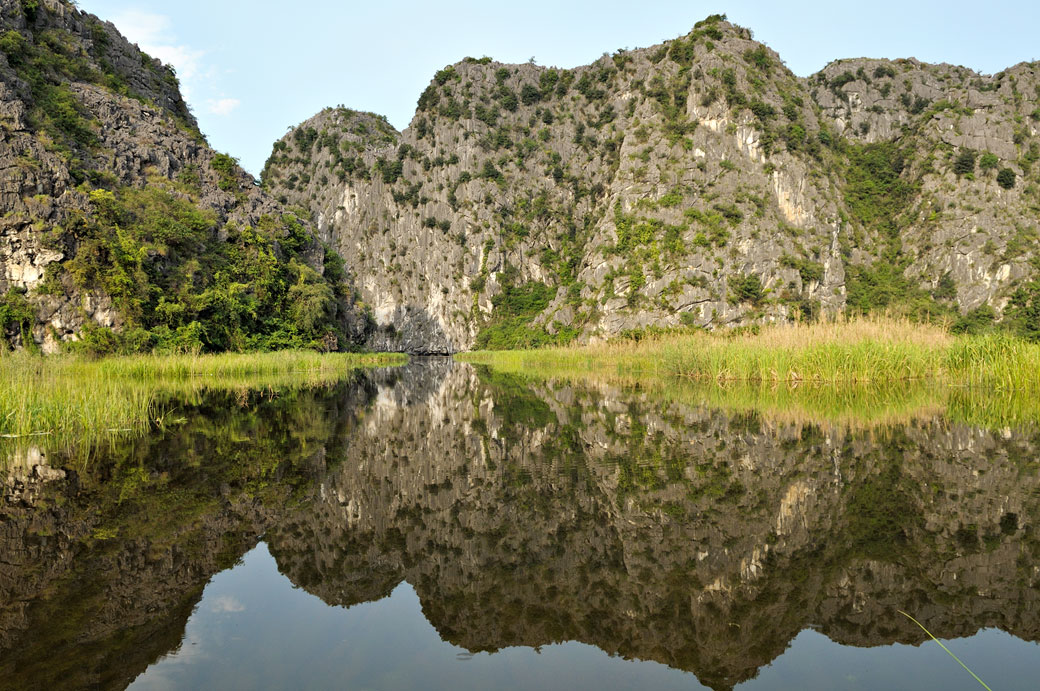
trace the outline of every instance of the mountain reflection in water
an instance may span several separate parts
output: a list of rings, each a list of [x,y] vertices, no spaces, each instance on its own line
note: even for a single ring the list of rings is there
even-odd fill
[[[975,682],[897,610],[909,611],[940,639],[963,639],[954,650],[994,688],[1029,688],[1024,672],[1040,673],[1040,479],[1036,428],[989,430],[953,421],[936,411],[877,426],[816,423],[684,403],[680,397],[610,388],[530,382],[442,359],[418,359],[403,368],[360,373],[335,386],[274,396],[218,394],[183,409],[184,423],[98,452],[89,464],[65,465],[61,451],[40,451],[7,473],[0,515],[0,684],[14,688],[123,688],[132,683],[212,686],[245,681],[276,661],[302,686],[325,688],[350,668],[387,666],[352,684],[403,687],[435,681],[445,658],[455,667],[445,686],[583,686],[618,666],[604,682],[692,685],[688,672],[708,687],[804,688],[805,683],[868,689],[949,677],[946,688],[974,688]],[[262,610],[250,626],[235,625],[242,659],[209,651],[208,677],[169,675],[191,667],[193,634],[237,614]],[[250,577],[266,584],[261,605],[245,610]],[[393,654],[361,654],[378,641]]]

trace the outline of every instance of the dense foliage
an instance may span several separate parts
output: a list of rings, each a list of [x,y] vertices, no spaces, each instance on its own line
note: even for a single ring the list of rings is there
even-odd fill
[[[855,218],[864,225],[877,228],[891,235],[898,233],[897,217],[904,209],[915,188],[901,175],[905,165],[905,155],[893,141],[861,145],[846,145],[845,150],[847,155],[846,182],[845,194],[849,209]]]
[[[1012,295],[1005,313],[1005,320],[1010,330],[1032,341],[1040,342],[1040,279],[1034,279],[1019,287]],[[1039,265],[1036,270],[1040,270]]]
[[[345,341],[337,318],[346,299],[342,259],[324,248],[325,271],[323,276],[304,261],[304,252],[322,250],[306,227],[293,215],[262,217],[256,227],[237,227],[232,221],[221,227],[215,214],[198,208],[192,202],[158,186],[145,189],[94,190],[89,194],[94,211],[69,231],[54,236],[54,243],[74,246],[73,258],[66,261],[63,268],[77,289],[99,289],[111,297],[126,325],[119,336],[105,329],[87,329],[82,347],[101,352],[264,350],[282,348],[334,349]]]
[[[32,349],[36,348],[30,334],[30,330],[35,320],[33,309],[26,299],[25,291],[17,288],[11,288],[7,293],[0,297],[0,347],[4,346],[12,332],[16,332],[20,337],[21,343]]]
[[[141,52],[139,62],[125,63],[119,37],[111,27],[85,14],[82,30],[55,20],[53,12],[27,0],[22,5],[26,28],[0,31],[0,49],[17,79],[10,81],[15,97],[25,104],[26,126],[46,150],[61,157],[77,190],[70,196],[76,203],[61,204],[60,226],[50,222],[38,226],[46,246],[60,251],[67,260],[49,267],[43,284],[32,295],[13,289],[0,297],[0,333],[5,343],[18,343],[35,350],[32,332],[37,320],[35,297],[62,294],[107,295],[115,307],[114,329],[102,328],[88,318],[74,347],[93,353],[253,350],[284,348],[338,349],[347,343],[344,310],[353,297],[347,289],[342,258],[322,246],[297,216],[291,214],[245,215],[256,221],[249,225],[226,222],[226,216],[198,202],[215,175],[215,188],[234,195],[236,206],[245,202],[244,177],[234,158],[221,153],[212,157],[205,171],[200,164],[184,165],[176,183],[153,177],[146,189],[120,185],[111,170],[102,125],[83,102],[83,85],[94,85],[153,106],[169,124],[202,139],[178,93],[174,72]],[[25,152],[26,165],[40,165],[33,152]]]
[[[845,197],[851,214],[861,226],[879,235],[881,257],[870,265],[850,264],[846,266],[847,307],[855,314],[866,314],[879,311],[897,311],[925,320],[941,315],[951,316],[953,311],[950,305],[936,303],[936,297],[923,290],[903,273],[911,261],[904,253],[900,234],[906,220],[904,216],[916,185],[903,173],[906,166],[905,153],[892,141],[860,145],[847,144],[843,147],[847,159]],[[974,154],[969,152],[972,169],[975,161]]]
[[[492,317],[477,337],[477,348],[495,350],[560,345],[570,342],[576,335],[575,329],[557,325],[556,333],[550,333],[543,326],[531,323],[532,319],[548,307],[556,291],[545,284],[533,281],[517,285],[513,283],[508,274],[502,292],[492,299],[493,310]]]

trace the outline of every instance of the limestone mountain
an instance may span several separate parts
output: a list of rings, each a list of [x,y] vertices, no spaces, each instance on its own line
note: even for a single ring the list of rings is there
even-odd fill
[[[568,70],[467,58],[438,72],[421,96],[410,127],[398,133],[382,117],[341,108],[323,110],[277,142],[263,173],[264,187],[282,201],[312,210],[320,236],[346,256],[378,326],[367,342],[372,347],[423,352],[538,344],[602,337],[649,325],[714,327],[885,308],[927,317],[946,316],[964,328],[998,318],[1040,332],[1037,215],[1038,88],[1037,65],[1025,63],[993,76],[908,60],[853,60],[834,63],[807,79],[797,77],[746,29],[713,15],[687,35],[654,47],[608,54],[590,65]]]
[[[5,212],[0,222],[0,329],[11,343],[55,351],[66,341],[81,340],[94,350],[201,349],[212,350],[298,346],[345,347],[360,338],[367,323],[356,306],[339,257],[319,241],[304,215],[289,212],[262,191],[231,157],[210,149],[181,95],[173,69],[144,54],[109,25],[64,0],[0,0],[0,198]]]
[[[923,64],[915,60],[859,60],[833,62],[807,81],[812,97],[838,133],[856,144],[851,148],[860,165],[873,165],[883,160],[902,170],[889,189],[893,208],[882,213],[883,242],[901,251],[893,264],[910,284],[930,291],[939,301],[952,301],[963,311],[989,308],[1001,314],[1013,299],[1012,310],[1031,296],[1013,289],[1037,278],[1038,237],[1036,222],[1040,208],[1039,175],[1033,166],[1040,157],[1040,63],[1022,63],[990,77],[959,66]],[[852,175],[846,181],[848,209],[855,215],[868,218],[871,210],[863,207],[865,187]],[[870,258],[860,256],[855,272],[870,281],[870,272],[861,268]],[[862,307],[869,291],[849,297]]]

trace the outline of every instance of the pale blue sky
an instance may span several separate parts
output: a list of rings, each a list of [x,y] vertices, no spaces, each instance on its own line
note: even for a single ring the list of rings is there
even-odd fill
[[[437,69],[466,57],[487,55],[504,62],[524,62],[533,56],[539,64],[571,67],[588,63],[606,52],[650,45],[687,33],[694,23],[711,13],[723,13],[777,51],[795,73],[806,77],[831,60],[846,57],[913,57],[930,62],[951,62],[990,74],[1021,61],[1040,58],[1040,4],[1026,1],[859,2],[792,0],[686,0],[594,1],[528,0],[521,2],[453,0],[447,2],[374,0],[364,2],[320,0],[281,2],[262,0],[79,0],[80,7],[116,24],[124,34],[178,69],[188,102],[213,146],[240,159],[246,169],[258,175],[275,139],[325,106],[339,105],[385,114],[399,130],[408,125],[418,97]]]

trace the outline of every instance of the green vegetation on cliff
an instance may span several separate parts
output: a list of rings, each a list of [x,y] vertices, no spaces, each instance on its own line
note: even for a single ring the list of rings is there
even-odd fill
[[[503,291],[492,299],[492,316],[477,337],[477,347],[492,350],[498,350],[514,348],[530,348],[569,343],[577,334],[575,329],[558,326],[556,333],[551,333],[542,326],[530,323],[532,319],[544,310],[555,295],[555,290],[545,284],[534,281],[518,285],[513,282],[512,273],[506,271]]]
[[[582,338],[612,337],[634,328],[689,326],[708,328],[886,312],[934,324],[955,322],[957,332],[978,332],[999,321],[1016,334],[1030,336],[1032,258],[1040,254],[1035,218],[1040,204],[1040,144],[1027,123],[1037,71],[1027,64],[990,77],[952,66],[869,59],[837,61],[807,80],[796,76],[747,30],[712,15],[687,34],[659,46],[621,51],[569,70],[466,59],[437,71],[421,96],[411,128],[374,140],[357,134],[360,123],[376,124],[374,116],[327,108],[276,143],[264,180],[272,192],[311,210],[340,248],[361,248],[354,265],[363,282],[361,298],[393,307],[393,331],[403,343],[428,336],[433,317],[446,350],[536,346]],[[549,287],[540,309],[510,310],[505,303],[529,280]],[[332,176],[349,150],[354,173]]]
[[[258,351],[307,348],[320,351],[357,349],[368,322],[356,302],[343,259],[318,239],[306,211],[291,212],[264,195],[231,156],[210,150],[181,97],[173,70],[150,58],[101,21],[65,2],[31,3],[5,8],[0,44],[5,119],[0,154],[5,173],[4,247],[0,248],[0,339],[13,346],[52,351],[62,347],[92,354]]]
[[[11,330],[18,333],[23,343],[30,344],[29,350],[36,351],[35,345],[31,337],[31,328],[35,321],[35,314],[26,297],[25,291],[15,288],[10,288],[7,293],[0,297],[0,339]],[[0,341],[0,349],[4,346],[6,342]]]
[[[343,262],[335,253],[320,244],[294,214],[262,216],[256,228],[219,223],[216,215],[191,203],[188,199],[158,185],[144,189],[122,188],[115,192],[99,189],[89,193],[94,212],[53,240],[58,245],[74,244],[75,254],[63,266],[77,289],[99,289],[111,298],[126,324],[120,333],[89,326],[77,348],[99,353],[269,350],[305,347],[332,351],[347,341],[337,320],[342,305],[353,299],[345,291]],[[302,256],[308,251],[320,253],[325,273],[317,273]]]
[[[18,160],[23,184],[12,197],[22,236],[49,234],[47,248],[61,251],[64,268],[39,281],[43,253],[21,252],[10,285],[0,282],[6,305],[0,325],[13,343],[80,340],[96,352],[258,350],[287,347],[346,348],[367,339],[371,347],[439,352],[560,345],[651,326],[712,328],[885,312],[974,333],[1000,326],[1026,338],[1040,338],[1040,290],[1037,279],[1040,142],[1027,122],[1035,122],[1035,69],[1021,65],[994,76],[909,60],[839,60],[806,80],[792,74],[774,52],[720,14],[707,17],[684,36],[650,48],[620,51],[573,70],[466,59],[437,71],[421,96],[412,126],[400,133],[380,116],[339,107],[327,108],[274,143],[259,192],[231,157],[170,135],[184,108],[171,71],[149,58],[114,60],[133,50],[105,24],[62,4],[43,6],[0,36],[10,69],[4,72],[36,143],[36,160]],[[23,305],[11,285],[25,285],[27,305],[54,323],[25,325]],[[361,301],[380,305],[378,331],[366,322]],[[100,301],[101,309],[73,316],[78,299]],[[45,294],[70,297],[57,319]],[[69,157],[62,172],[39,149]],[[125,96],[153,106],[159,119]],[[351,257],[349,273],[334,252]]]
[[[177,92],[178,83],[173,71],[142,54],[143,73],[149,74],[150,91],[143,94],[128,87],[128,75],[117,70],[110,61],[109,51],[113,40],[108,28],[95,18],[89,17],[90,36],[79,36],[62,27],[39,22],[39,10],[26,14],[27,32],[11,29],[0,34],[0,49],[17,76],[29,87],[28,110],[30,126],[46,136],[51,148],[63,154],[69,163],[71,175],[76,182],[99,175],[90,164],[91,152],[100,145],[96,121],[74,92],[71,85],[78,82],[101,86],[117,94],[150,104],[157,98],[172,101],[170,114],[178,126],[202,138],[192,117],[181,98],[164,98]]]

